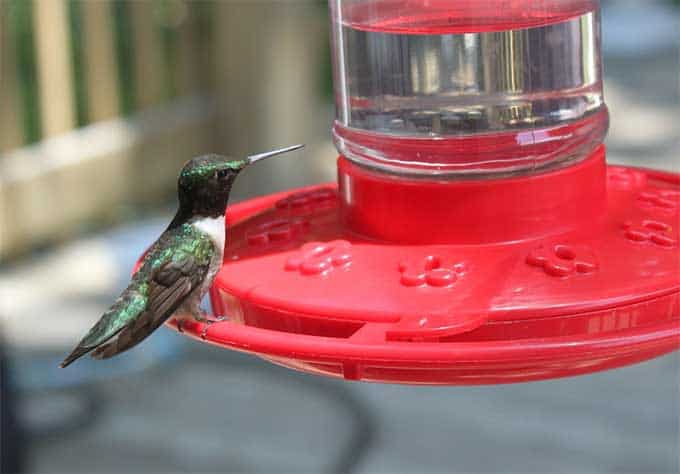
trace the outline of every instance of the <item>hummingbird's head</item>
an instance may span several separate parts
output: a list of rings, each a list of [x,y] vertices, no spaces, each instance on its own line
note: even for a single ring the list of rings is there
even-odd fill
[[[180,173],[178,181],[178,190],[181,212],[193,216],[216,217],[224,214],[233,182],[240,171],[249,165],[266,158],[297,149],[304,145],[294,146],[250,156],[240,160],[232,159],[217,154],[204,155],[194,158],[187,162]]]

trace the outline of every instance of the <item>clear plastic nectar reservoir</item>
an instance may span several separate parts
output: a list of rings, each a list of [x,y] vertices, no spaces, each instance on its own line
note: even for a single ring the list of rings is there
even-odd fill
[[[351,160],[375,169],[406,174],[447,175],[453,178],[468,175],[520,174],[576,162],[590,154],[602,141],[607,131],[608,117],[602,94],[599,1],[593,0],[331,0],[334,76],[337,117],[332,133],[339,152]]]

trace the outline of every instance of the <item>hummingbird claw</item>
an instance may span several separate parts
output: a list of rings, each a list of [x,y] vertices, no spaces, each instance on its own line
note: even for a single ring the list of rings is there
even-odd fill
[[[215,322],[211,320],[206,320],[204,324],[204,327],[200,335],[200,336],[202,340],[206,340],[206,337],[207,335],[209,327]]]
[[[215,317],[211,319],[207,319],[207,318],[203,321],[204,323],[204,327],[200,335],[201,339],[205,341],[207,334],[208,330],[213,324],[226,321],[229,319],[227,316],[218,316],[220,317]]]
[[[177,325],[176,325],[178,332],[183,333],[184,333],[184,327],[183,329],[184,321],[185,320],[177,320]]]

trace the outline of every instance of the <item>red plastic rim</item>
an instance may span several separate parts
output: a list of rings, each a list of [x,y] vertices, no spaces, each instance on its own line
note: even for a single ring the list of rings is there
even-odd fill
[[[566,214],[564,226],[536,225],[542,231],[503,241],[495,221],[485,242],[419,243],[418,239],[427,240],[428,212],[421,223],[400,208],[392,215],[415,236],[410,244],[376,237],[372,229],[362,235],[348,219],[354,197],[332,185],[321,185],[268,196],[228,208],[228,243],[223,266],[210,293],[215,314],[230,316],[230,321],[211,325],[204,336],[207,343],[256,354],[281,365],[308,372],[365,381],[434,384],[482,384],[520,382],[581,374],[636,363],[680,348],[680,260],[678,230],[680,202],[680,174],[604,165],[602,149],[577,169],[562,170],[509,185],[509,181],[478,183],[477,200],[469,206],[476,217],[493,193],[507,209],[521,208],[549,218],[551,195]],[[405,200],[402,191],[383,181],[374,188],[375,203]],[[582,219],[562,197],[581,189]],[[185,334],[200,339],[205,326],[193,321],[184,325]],[[363,206],[384,221],[390,208]],[[526,199],[541,192],[542,206]],[[606,189],[584,179],[606,180]],[[454,184],[449,198],[462,196]],[[362,188],[367,203],[370,189]],[[461,234],[482,231],[470,228]],[[370,215],[358,217],[370,223]],[[597,199],[587,208],[589,198]]]

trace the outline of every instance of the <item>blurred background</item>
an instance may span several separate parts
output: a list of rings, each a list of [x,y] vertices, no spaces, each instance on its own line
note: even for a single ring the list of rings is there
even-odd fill
[[[136,257],[157,237],[174,213],[176,175],[184,160],[207,151],[240,156],[300,142],[308,144],[302,153],[247,171],[237,183],[232,202],[282,189],[334,179],[335,153],[328,134],[333,116],[327,8],[325,1],[299,0],[148,1],[0,0],[0,463],[3,473],[245,472],[680,472],[680,374],[677,354],[619,370],[570,379],[492,387],[410,387],[348,383],[295,373],[246,356],[198,344],[162,328],[146,344],[113,360],[97,363],[85,359],[64,372],[55,366],[124,287]],[[608,141],[610,162],[680,171],[680,2],[676,0],[604,0],[603,5],[605,92],[612,119]]]

